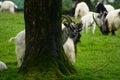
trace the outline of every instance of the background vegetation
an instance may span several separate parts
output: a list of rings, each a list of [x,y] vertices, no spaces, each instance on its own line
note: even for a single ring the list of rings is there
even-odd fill
[[[91,11],[95,11],[95,7],[98,1],[99,0],[62,0],[62,8],[63,14],[70,14],[74,15],[74,11],[75,5],[76,4],[82,1],[86,2],[90,10]],[[104,4],[110,4],[111,5],[116,9],[120,8],[120,0],[104,0]]]
[[[72,5],[71,7],[72,3],[72,0],[62,0],[62,9],[63,11],[67,11],[72,9]]]
[[[69,9],[70,11],[74,3],[72,2],[78,1],[76,2],[81,2],[82,1],[86,2],[88,6],[90,9],[90,11],[94,11],[95,7],[96,3],[97,5],[98,0],[62,0],[63,4],[62,2],[63,6],[63,9],[64,11]],[[120,8],[120,0],[103,0],[104,2],[104,4],[109,4],[113,5],[116,9],[119,8]],[[68,9],[65,8],[66,6],[67,8]],[[71,6],[69,5],[72,4]],[[64,3],[65,2],[67,3]]]
[[[96,5],[98,0],[62,0],[62,7],[63,13],[65,11],[71,11],[73,5],[73,1],[78,1],[79,2],[83,1],[86,2],[92,12],[93,10],[94,12],[95,6]],[[104,0],[105,5],[106,4],[110,4],[113,5],[116,9],[119,8],[120,8],[120,0]],[[23,10],[24,8],[24,0],[9,0],[12,1],[19,7],[17,8]],[[6,1],[4,0],[0,0],[1,1]],[[110,2],[110,1],[114,1],[115,2]],[[70,13],[71,12],[69,12],[69,13]]]
[[[74,65],[78,72],[77,74],[66,77],[63,79],[60,80],[120,80],[120,41],[120,31],[119,29],[116,33],[116,36],[112,36],[110,33],[108,36],[102,35],[97,26],[95,33],[96,34],[92,34],[92,32],[91,28],[87,35],[84,30],[80,33],[82,34],[81,41],[77,46],[76,62]],[[6,63],[8,67],[8,69],[3,71],[0,71],[0,80],[24,80],[24,76],[17,74],[18,69],[17,66],[17,62],[16,58],[15,51],[14,41],[10,43],[8,41],[10,37],[14,37],[17,33],[24,29],[24,22],[23,13],[17,13],[13,14],[5,13],[0,13],[0,61],[2,61]],[[50,80],[45,78],[44,78],[43,80]],[[78,21],[73,18],[77,23]]]

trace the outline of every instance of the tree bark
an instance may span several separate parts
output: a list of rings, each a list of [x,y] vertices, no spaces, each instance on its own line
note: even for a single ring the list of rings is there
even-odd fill
[[[69,75],[75,72],[75,70],[71,63],[68,62],[68,59],[67,59],[63,50],[62,44],[61,33],[61,0],[25,0],[24,17],[25,21],[26,37],[26,50],[24,60],[22,65],[19,70],[19,73],[23,73],[25,74],[27,79],[31,78],[40,80],[45,77],[52,78],[57,78],[53,80],[55,80],[62,76],[67,75]]]

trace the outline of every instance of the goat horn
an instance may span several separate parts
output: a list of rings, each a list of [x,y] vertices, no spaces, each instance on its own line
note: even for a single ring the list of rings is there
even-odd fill
[[[62,15],[62,17],[66,19],[68,21],[69,25],[72,21],[70,17],[65,15]]]
[[[67,15],[68,18],[71,23],[72,23],[72,19],[70,18],[71,17]]]
[[[94,16],[94,12],[93,15],[92,13],[93,19],[98,27],[100,27],[97,22]]]

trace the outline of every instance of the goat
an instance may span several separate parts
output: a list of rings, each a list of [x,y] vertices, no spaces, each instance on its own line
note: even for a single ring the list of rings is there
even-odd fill
[[[2,3],[3,2],[0,2],[0,8]]]
[[[114,10],[114,7],[112,5],[108,4],[104,5],[103,2],[104,1],[99,1],[96,6],[96,12],[98,13],[102,13],[100,14],[105,13],[106,13],[107,16],[107,13]]]
[[[74,63],[75,61],[76,47],[77,44],[80,40],[80,36],[81,38],[80,32],[82,27],[82,23],[77,24],[77,25],[72,21],[70,17],[63,16],[67,21],[69,23],[65,24],[67,23],[62,24],[62,31],[65,32],[69,32],[61,35],[63,36],[66,35],[68,35],[65,42],[64,41],[63,47],[66,55],[71,63]],[[63,41],[65,38],[66,37],[62,37]]]
[[[98,23],[100,21],[99,16],[99,14],[94,12],[89,12],[89,13],[81,18],[81,21],[83,25],[82,28],[84,29],[85,27],[86,31],[87,34],[89,26],[93,25],[92,26],[92,30],[93,34],[94,34],[96,26],[96,24],[93,18],[93,14]]]
[[[22,30],[22,31],[18,33],[15,37],[10,38],[9,41],[10,43],[13,39],[15,42],[15,47],[16,49],[15,50],[17,58],[18,63],[18,67],[20,67],[23,61],[23,60],[25,53],[25,30]]]
[[[114,7],[113,6],[108,4],[106,5],[103,4],[103,0],[99,0],[99,2],[97,4],[95,8],[97,13],[101,14],[99,16],[100,19],[104,20],[106,16],[108,13],[109,12],[114,10]]]
[[[1,61],[0,62],[0,70],[2,70],[7,69],[7,65]]]
[[[103,23],[100,27],[101,32],[104,34],[109,34],[107,33],[112,32],[112,35],[115,35],[115,31],[119,28],[120,28],[120,9],[115,9],[117,10],[114,10],[108,13],[108,14],[105,19]]]
[[[75,61],[75,57],[76,47],[77,41],[78,43],[81,36],[80,34],[81,28],[81,24],[79,24],[77,25],[72,22],[70,21],[72,21],[69,17],[63,16],[67,21],[67,24],[66,21],[63,25],[62,23],[62,36],[63,48],[68,59],[71,63],[74,63]],[[22,64],[25,53],[25,30],[24,30],[20,32],[19,32],[16,37],[13,37],[9,39],[9,43],[10,42],[14,39],[16,46],[15,44],[16,48],[16,53],[18,62],[18,66],[19,68]]]
[[[79,18],[78,17],[80,18],[84,16],[89,12],[89,8],[87,4],[85,2],[81,2],[76,5],[75,14],[74,13],[75,18]]]
[[[17,8],[17,5],[14,5],[16,4],[11,1],[5,1],[3,2],[2,2],[0,6],[1,6],[0,11],[4,11],[8,10],[9,12],[14,13],[14,8]]]

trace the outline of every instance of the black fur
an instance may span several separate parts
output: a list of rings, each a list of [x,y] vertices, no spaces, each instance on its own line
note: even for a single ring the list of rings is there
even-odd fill
[[[107,12],[107,11],[103,3],[101,2],[99,2],[96,6],[96,12],[98,13],[102,13]]]
[[[108,13],[108,12],[103,3],[104,2],[99,2],[96,6],[96,12],[101,14],[102,15],[103,13],[105,18],[106,16]]]
[[[107,35],[107,33],[108,35],[110,31],[109,30],[109,26],[108,28],[109,24],[108,26],[108,20],[106,19],[103,24],[100,28],[100,29],[102,33]]]

